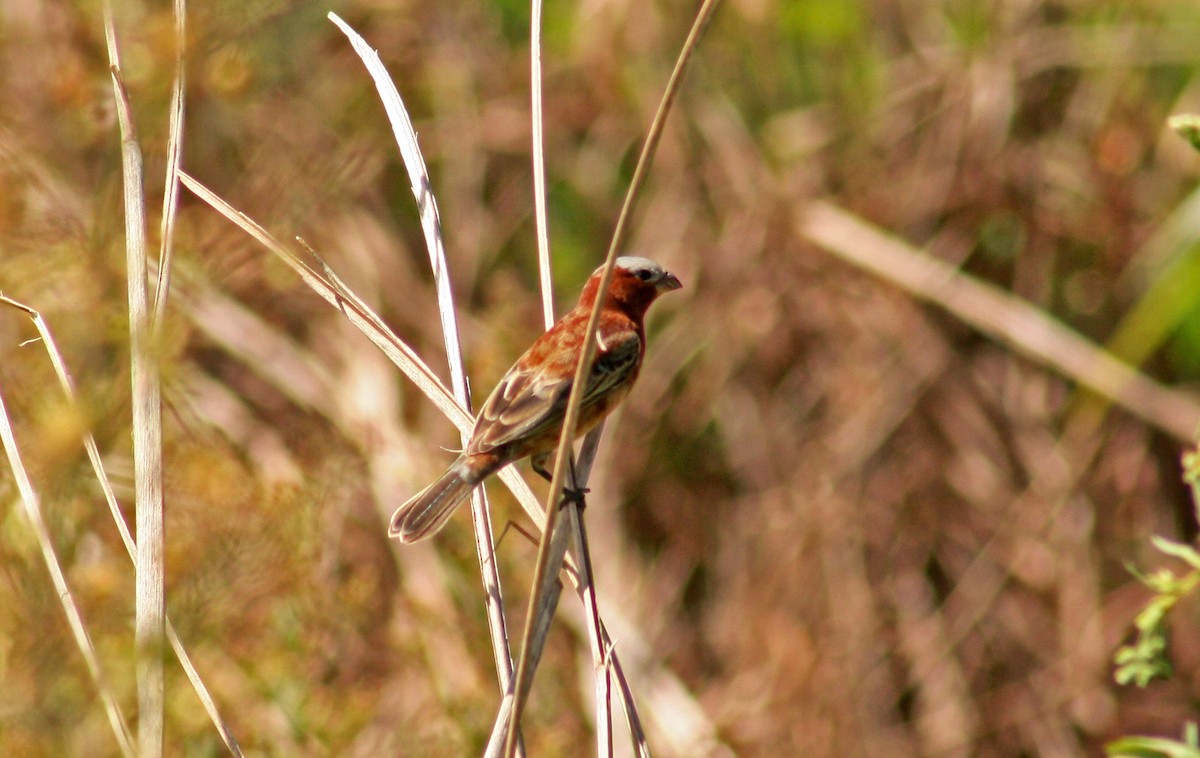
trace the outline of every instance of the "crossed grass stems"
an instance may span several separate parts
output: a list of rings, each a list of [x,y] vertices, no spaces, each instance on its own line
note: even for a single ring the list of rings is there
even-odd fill
[[[37,496],[20,456],[7,411],[0,396],[0,435],[44,559],[122,755],[160,756],[163,748],[164,675],[163,652],[169,642],[227,749],[238,757],[241,749],[165,613],[161,385],[155,352],[170,289],[172,247],[180,183],[261,243],[379,347],[461,432],[465,440],[471,429],[470,401],[437,206],[412,124],[396,89],[374,50],[333,12],[328,17],[346,34],[374,79],[386,109],[415,194],[432,266],[451,375],[451,390],[305,243],[308,261],[295,254],[181,168],[186,14],[185,0],[175,0],[176,70],[171,104],[165,191],[155,292],[150,296],[142,154],[121,69],[120,54],[111,6],[104,5],[104,26],[121,138],[131,347],[137,542],[129,531],[91,433],[84,433],[84,445],[126,550],[135,566],[138,723],[136,738],[119,708],[53,546]],[[603,427],[586,436],[577,465],[571,451],[582,395],[571,392],[546,507],[542,509],[521,477],[510,466],[500,476],[548,539],[541,539],[519,659],[512,661],[487,499],[482,487],[472,494],[472,512],[484,587],[484,599],[502,697],[485,756],[525,755],[518,725],[561,591],[558,568],[563,566],[586,609],[595,673],[597,754],[612,755],[612,686],[615,682],[636,755],[650,755],[646,734],[618,655],[597,606],[586,533],[576,498],[557,499],[560,492],[585,489]],[[607,287],[616,257],[627,237],[631,214],[688,62],[719,0],[703,1],[650,128],[608,250],[601,286]],[[531,31],[531,79],[535,200],[539,264],[546,326],[553,323],[542,133],[540,0],[533,0]],[[69,403],[76,404],[74,385],[48,325],[37,310],[0,294],[0,302],[30,316]],[[577,367],[575,387],[584,386],[581,377],[596,351],[595,340],[589,340]],[[587,332],[594,335],[602,301],[598,299]],[[568,538],[574,541],[576,559],[566,553]]]
[[[1105,352],[1094,349],[1080,353],[1062,349],[1064,345],[1074,347],[1084,345],[1068,332],[1040,329],[1004,331],[1004,324],[1018,323],[1009,316],[1034,319],[1042,314],[1029,307],[1019,308],[1017,300],[1010,298],[992,298],[984,301],[968,296],[976,290],[963,291],[962,287],[973,286],[969,278],[926,261],[916,266],[918,260],[903,243],[874,231],[828,203],[816,203],[797,217],[796,231],[798,236],[861,267],[868,269],[903,288],[937,304],[983,332],[998,338],[1016,351],[1048,365],[1161,428],[1189,436],[1197,417],[1195,402],[1145,379],[1141,374],[1125,375],[1121,366],[1097,365],[1093,358],[1103,357]],[[339,282],[334,274],[314,257],[308,262],[291,254],[259,228],[189,176],[179,174],[179,180],[193,192],[230,218],[274,252],[290,262],[304,281],[360,328],[421,388],[437,407],[462,430],[470,424],[470,415],[452,392],[444,387],[421,361],[380,322],[376,316]],[[110,694],[98,665],[92,666],[95,656],[83,625],[65,582],[59,583],[62,573],[44,528],[38,528],[39,519],[36,496],[23,473],[6,415],[0,414],[3,425],[5,446],[27,507],[30,511],[40,543],[80,647],[106,707],[106,711],[123,754],[134,754],[133,738]],[[170,233],[175,206],[175,171],[169,168],[164,214],[159,284],[154,298],[140,297],[139,312],[132,307],[135,298],[131,297],[131,323],[153,338],[155,325],[161,322],[161,314],[166,305],[167,281],[170,274]],[[142,207],[140,157],[131,121],[123,117],[127,215],[127,239],[131,240],[130,262],[145,261],[145,254],[131,252],[135,240],[144,245],[144,211]],[[158,714],[158,739],[161,743],[161,687],[155,692],[153,665],[154,655],[138,656],[150,666],[139,665],[139,694],[138,743],[143,754],[152,755],[155,739],[154,726],[156,710]],[[155,607],[160,607],[161,594],[155,599],[154,581],[147,581],[146,591],[152,595],[144,599],[142,580],[155,577],[154,538],[140,540],[136,548],[122,520],[118,517],[118,528],[131,554],[141,559],[141,550],[146,549],[150,559],[139,566],[138,628],[140,637],[144,628],[153,629],[154,623],[142,624],[142,619],[152,618]],[[7,304],[22,308],[33,319],[64,387],[69,393],[70,385],[49,331],[35,311],[6,300]],[[503,478],[518,493],[518,499],[540,525],[544,524],[542,512],[521,480],[510,469]],[[171,139],[167,154],[173,159],[179,155],[182,96],[173,100]],[[539,239],[545,239],[544,212],[540,207],[544,201],[544,183],[539,170],[535,168],[535,199],[538,204]],[[510,657],[500,655],[507,647],[497,645],[497,671],[500,682],[513,681],[514,674]],[[114,88],[119,110],[127,112],[127,98],[119,80],[119,65],[115,53],[115,41],[110,41],[114,64]],[[236,743],[224,728],[224,722],[210,701],[205,705],[232,753],[240,754]],[[138,466],[138,479],[151,478],[147,485],[139,484],[139,507],[143,502],[141,494],[144,485],[153,490],[153,478],[158,476],[161,493],[161,466],[156,470],[143,464]],[[1083,429],[1094,426],[1096,415],[1103,411],[1093,406],[1075,415],[1076,426]],[[615,672],[619,672],[619,658],[605,647],[597,658]],[[186,654],[167,625],[167,636],[192,677],[194,670],[186,660]],[[489,621],[497,617],[503,621],[503,609],[492,604],[492,595],[485,592]],[[539,90],[535,86],[534,119],[535,136],[541,128],[538,94]],[[98,469],[97,475],[106,491],[106,498],[115,512],[115,499],[108,494],[111,490],[102,471]],[[539,258],[543,281],[548,283],[549,257],[543,252]],[[448,350],[452,363],[452,378],[461,366],[458,350]],[[429,199],[427,178],[413,185],[419,187],[418,200]],[[436,222],[436,209],[430,201],[422,204],[422,221],[431,210]],[[153,424],[143,421],[134,425],[139,431],[154,434]],[[140,277],[133,273],[129,278],[132,287],[138,282],[145,284],[147,273],[143,271]],[[598,733],[611,728],[611,722],[597,718]],[[191,679],[203,699],[206,692],[198,676]],[[1029,334],[1042,334],[1046,339],[1045,345],[1029,339]],[[177,30],[181,35],[183,14],[177,4]],[[155,509],[138,507],[139,520],[144,512],[152,516]],[[141,356],[135,350],[134,365],[148,357],[149,351]],[[445,271],[444,258],[434,264],[435,271]],[[177,80],[177,93],[182,92],[182,67]],[[140,390],[135,393],[135,404],[147,396]],[[153,447],[157,443],[138,440],[138,445]],[[454,314],[452,308],[440,310],[444,317]],[[446,279],[440,276],[437,280],[439,291]],[[534,74],[536,79],[538,57],[535,50]],[[540,159],[540,152],[534,149],[535,165]],[[606,676],[597,678],[598,685],[609,680]],[[547,288],[544,293],[544,303],[550,303]],[[484,561],[485,578],[491,561]],[[147,534],[139,523],[138,534]],[[1046,326],[1048,322],[1040,322],[1034,326]],[[1085,435],[1066,435],[1075,439]],[[92,458],[93,442],[88,453]],[[457,335],[457,329],[446,333]],[[598,704],[609,700],[598,698]],[[93,456],[93,463],[98,466],[98,460]],[[544,242],[539,250],[546,250]],[[557,515],[557,508],[549,511]],[[156,590],[161,593],[161,582]],[[477,544],[491,545],[489,541]],[[508,662],[506,675],[504,662]],[[159,707],[154,706],[156,696]],[[537,31],[535,12],[535,36]],[[986,294],[989,290],[978,290]]]

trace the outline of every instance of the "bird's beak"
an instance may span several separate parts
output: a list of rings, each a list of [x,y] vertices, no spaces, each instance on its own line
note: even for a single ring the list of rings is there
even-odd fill
[[[656,289],[659,294],[682,288],[682,284],[674,274],[666,272],[656,285]]]

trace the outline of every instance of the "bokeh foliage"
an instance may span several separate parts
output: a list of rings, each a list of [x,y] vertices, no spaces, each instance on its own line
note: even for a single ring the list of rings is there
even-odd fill
[[[1073,384],[799,240],[794,221],[811,199],[825,198],[1042,308],[1171,385],[1194,386],[1200,371],[1195,153],[1165,126],[1169,114],[1200,110],[1200,9],[1190,2],[728,0],[708,32],[643,197],[631,247],[679,273],[687,288],[654,308],[649,358],[638,388],[608,429],[588,514],[602,594],[692,695],[720,739],[740,755],[1093,755],[1118,734],[1177,736],[1200,705],[1196,598],[1183,598],[1170,614],[1175,676],[1142,690],[1115,684],[1111,659],[1149,595],[1124,566],[1161,566],[1150,535],[1190,541],[1198,528],[1177,466],[1180,442],[1115,409],[1081,444],[1060,445],[1077,400]],[[185,192],[177,244],[177,287],[163,351],[166,410],[168,609],[244,747],[253,755],[462,755],[485,742],[497,694],[465,514],[429,549],[398,550],[384,540],[384,517],[446,462],[454,432],[358,335],[251,241]],[[89,627],[126,708],[133,711],[132,573],[76,442],[80,427],[94,430],[128,513],[132,500],[119,155],[98,4],[4,0],[0,19],[0,290],[43,311],[87,400],[81,414],[65,405],[23,319],[0,312],[0,382]],[[185,168],[283,239],[300,234],[439,371],[445,364],[413,199],[371,83],[320,3],[215,0],[190,7]],[[332,5],[379,50],[413,113],[441,207],[474,388],[484,393],[539,330],[529,156],[528,4],[391,1]],[[559,303],[566,304],[603,253],[643,134],[694,9],[688,2],[587,1],[547,3],[546,95],[550,223]],[[6,474],[0,486],[0,755],[113,755],[115,748]],[[116,15],[155,208],[159,207],[173,49],[170,5],[124,2]],[[554,632],[526,724],[532,755],[578,755],[590,738],[586,641],[568,625]],[[182,676],[170,669],[168,755],[220,755],[219,741]],[[521,608],[534,549],[510,532],[500,552],[512,608]],[[652,732],[658,755],[691,753]],[[500,518],[518,518],[506,495],[495,489]]]

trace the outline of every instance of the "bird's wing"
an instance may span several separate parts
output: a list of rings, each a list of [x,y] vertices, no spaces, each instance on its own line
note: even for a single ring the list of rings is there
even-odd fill
[[[588,379],[581,405],[585,407],[631,380],[637,372],[641,360],[642,348],[641,339],[635,331],[623,331],[617,334],[607,337],[601,342]]]
[[[531,367],[519,362],[501,380],[481,410],[470,447],[471,452],[486,452],[511,442],[532,437],[562,422],[573,381],[574,362],[568,367],[571,373],[551,374],[540,367]],[[635,331],[620,333],[603,341],[589,374],[581,405],[585,408],[629,380],[637,370],[641,354],[641,339]]]

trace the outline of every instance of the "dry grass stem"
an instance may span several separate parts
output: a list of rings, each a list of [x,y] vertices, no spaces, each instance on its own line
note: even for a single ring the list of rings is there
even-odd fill
[[[551,259],[546,202],[546,189],[544,143],[544,123],[542,77],[542,0],[532,0],[530,32],[530,77],[533,195],[537,243],[537,251],[544,324],[548,330],[555,321]]]
[[[548,330],[555,322],[551,261],[546,202],[543,90],[542,83],[542,0],[532,0],[530,43],[530,81],[534,202],[534,212],[537,235],[537,246],[544,324]],[[587,552],[586,534],[582,527],[582,512],[571,503],[569,510],[579,566],[577,585],[588,619],[588,637],[592,647],[595,683],[595,715],[597,756],[612,755],[612,721],[609,656],[600,642],[600,631],[603,627],[592,579]],[[571,472],[577,479],[570,484],[574,490],[585,489],[605,425],[602,420],[585,438],[578,466]],[[630,723],[638,723],[635,705],[631,698],[625,701],[625,712],[635,714]]]
[[[328,16],[348,38],[370,73],[383,102],[416,198],[435,283],[439,311],[454,395],[467,413],[471,412],[471,397],[465,371],[454,302],[437,204],[415,131],[398,91],[375,51],[332,11]],[[500,691],[505,692],[514,674],[504,611],[503,595],[498,569],[494,560],[494,542],[490,509],[484,488],[475,488],[471,497],[477,552],[483,584],[485,605]],[[469,441],[469,431],[461,431],[463,446]]]
[[[138,754],[144,758],[155,758],[162,754],[164,734],[164,652],[165,586],[161,403],[158,358],[147,291],[146,229],[144,183],[141,151],[122,77],[111,6],[105,3],[105,32],[121,137],[126,241],[126,263],[131,357],[133,441],[136,493],[137,560],[135,633],[137,653],[138,707]]]
[[[598,286],[599,291],[606,291],[610,284],[617,253],[624,244],[626,231],[633,206],[647,175],[670,108],[679,90],[684,72],[701,34],[717,7],[717,0],[705,0],[698,12],[666,87],[662,100],[651,124],[616,226]],[[547,515],[544,533],[554,533],[558,512],[556,505],[565,482],[571,447],[578,421],[585,378],[596,351],[595,334],[604,300],[596,298],[585,332],[588,336],[578,362],[566,408],[546,506]],[[534,590],[531,594],[516,678],[518,685],[524,683],[529,662],[529,645],[533,638],[536,608],[540,605],[539,594],[549,591],[560,562],[551,563],[550,543],[543,539],[534,573]],[[510,730],[505,753],[506,758],[514,755],[515,739],[527,694],[519,685],[513,702],[512,716],[514,728]],[[577,507],[569,502],[566,507]]]
[[[556,579],[539,596],[539,604],[530,610],[532,622],[525,625],[531,634],[523,653],[527,649],[531,658],[529,667],[522,669],[526,677],[518,683],[514,680],[498,708],[490,739],[484,753],[485,758],[496,758],[516,749],[521,741],[518,732],[519,722],[515,720],[513,710],[519,700],[518,692],[529,692],[532,686],[532,680],[545,647],[545,643],[562,590],[561,582]],[[548,539],[544,531],[540,545],[561,565],[565,557],[570,535],[565,523],[560,521]]]
[[[567,512],[567,526],[571,534],[578,567],[578,592],[585,606],[587,635],[593,658],[596,739],[598,756],[611,756],[613,752],[610,661],[611,648],[605,648],[596,598],[590,552],[582,513],[578,508]],[[634,736],[635,746],[645,741]]]
[[[171,276],[179,193],[178,171],[182,160],[186,78],[185,56],[187,36],[186,15],[187,11],[186,0],[173,0],[175,56],[175,73],[172,85],[166,153],[166,166],[161,229],[158,275],[153,301],[154,315],[153,325],[155,336],[160,335],[165,318]]]
[[[569,508],[567,515],[578,568],[576,589],[584,606],[587,628],[587,635],[593,658],[594,694],[597,756],[611,756],[613,751],[611,686],[612,678],[611,664],[613,652],[611,644],[605,645],[604,627],[598,604],[589,544],[581,508]],[[596,457],[604,426],[604,421],[585,436],[577,465],[572,468],[570,487],[578,491],[586,488]],[[630,694],[622,690],[624,708],[635,747],[646,745],[636,705]]]

